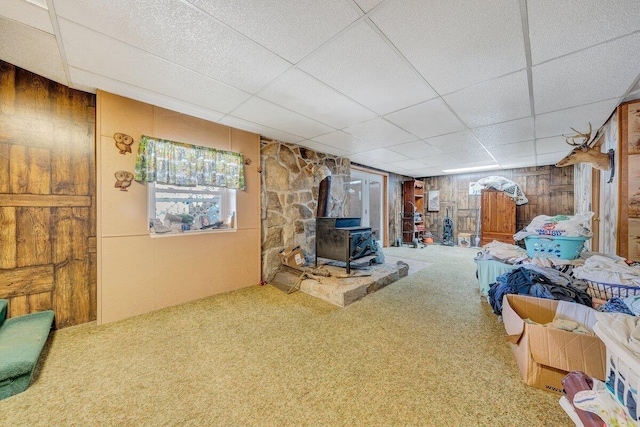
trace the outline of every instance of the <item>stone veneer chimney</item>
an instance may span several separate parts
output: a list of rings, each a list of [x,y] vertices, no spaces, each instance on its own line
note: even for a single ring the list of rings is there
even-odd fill
[[[315,255],[315,221],[318,204],[318,195],[321,181],[328,176],[331,180],[331,188],[328,194],[325,216],[336,217],[349,215],[344,210],[348,205],[348,196],[347,187],[350,177],[350,163],[349,159],[321,153],[292,144],[267,139],[263,137],[261,141],[261,180],[262,274],[264,280],[270,280],[280,265],[279,252],[288,246],[300,246],[307,260],[312,261]]]

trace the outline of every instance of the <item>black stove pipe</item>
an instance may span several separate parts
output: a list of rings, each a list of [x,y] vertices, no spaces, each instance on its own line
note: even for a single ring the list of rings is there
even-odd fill
[[[329,210],[329,196],[331,189],[331,176],[327,176],[319,183],[318,195],[318,199],[317,212],[316,217],[327,217]]]

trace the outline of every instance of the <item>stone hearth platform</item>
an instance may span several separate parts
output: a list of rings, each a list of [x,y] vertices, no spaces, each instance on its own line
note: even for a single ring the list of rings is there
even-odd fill
[[[388,263],[365,266],[358,266],[356,262],[352,262],[351,276],[346,277],[346,268],[325,263],[331,261],[318,258],[318,268],[330,272],[329,277],[314,275],[315,278],[304,278],[299,285],[299,289],[303,292],[342,307],[346,306],[390,284],[407,275],[409,266]],[[288,268],[277,274],[274,281],[285,282],[287,289],[294,284],[299,274]],[[275,282],[271,284],[285,290]]]

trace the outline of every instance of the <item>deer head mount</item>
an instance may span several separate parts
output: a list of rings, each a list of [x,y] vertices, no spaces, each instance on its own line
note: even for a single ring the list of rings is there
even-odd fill
[[[583,133],[571,128],[577,134],[573,135],[563,135],[567,144],[571,146],[575,147],[571,152],[562,159],[556,163],[555,167],[562,167],[572,165],[579,163],[586,163],[599,170],[611,170],[611,175],[608,182],[612,182],[614,171],[614,150],[610,149],[607,153],[600,152],[600,146],[604,140],[598,131],[593,139],[591,137],[592,130],[591,123],[589,123],[589,130]],[[581,139],[577,143],[575,139]]]

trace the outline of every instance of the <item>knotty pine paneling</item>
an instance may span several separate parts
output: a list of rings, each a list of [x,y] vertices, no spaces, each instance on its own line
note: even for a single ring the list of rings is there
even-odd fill
[[[475,237],[477,228],[480,205],[480,195],[469,195],[469,184],[487,176],[496,175],[504,177],[520,184],[529,201],[526,205],[516,206],[516,231],[521,229],[528,225],[533,218],[538,215],[574,214],[573,167],[557,168],[553,166],[534,167],[468,174],[462,174],[424,178],[425,186],[425,193],[435,190],[439,191],[440,207],[439,212],[430,212],[425,210],[425,220],[426,230],[434,234],[440,240],[442,236],[442,225],[448,209],[450,218],[454,221],[454,239],[460,233],[469,233]]]

